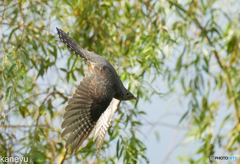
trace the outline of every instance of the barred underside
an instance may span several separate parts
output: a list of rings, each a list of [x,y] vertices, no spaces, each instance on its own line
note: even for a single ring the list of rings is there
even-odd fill
[[[106,134],[109,127],[112,119],[120,103],[120,100],[113,98],[110,104],[103,114],[102,114],[97,123],[95,127],[95,130],[93,142],[97,137],[97,149],[100,151]]]

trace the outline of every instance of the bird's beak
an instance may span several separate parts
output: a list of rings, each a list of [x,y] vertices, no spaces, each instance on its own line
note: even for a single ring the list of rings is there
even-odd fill
[[[131,98],[134,99],[138,101],[138,100],[139,99],[134,96]]]

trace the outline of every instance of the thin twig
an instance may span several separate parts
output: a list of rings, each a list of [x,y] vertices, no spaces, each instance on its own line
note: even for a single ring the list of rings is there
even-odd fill
[[[1,26],[2,37],[3,39],[2,40],[4,45],[4,38],[2,26],[2,22],[4,18],[4,14],[6,7],[5,9],[6,4],[6,0],[4,0],[4,6],[1,22],[0,20]]]
[[[38,116],[36,122],[34,133],[34,136],[36,136],[37,129],[40,116],[41,116],[41,112],[42,110],[41,109],[48,97],[54,94],[54,92],[53,92],[49,94],[48,94],[41,104],[39,108],[39,111]]]
[[[64,164],[63,163],[66,157],[68,150],[67,148],[64,155],[64,156],[60,164]]]
[[[25,30],[24,28],[25,26],[24,22],[24,18],[23,14],[22,9],[19,4],[20,3],[18,3],[14,0],[13,0],[17,5],[20,11],[22,20],[19,21],[20,25],[20,27],[24,27],[22,29],[22,37],[21,41],[22,43],[20,49],[20,51],[21,53],[24,38],[25,36],[24,37],[25,32],[24,34]],[[23,4],[23,1],[22,2]],[[21,5],[22,7],[22,4]]]

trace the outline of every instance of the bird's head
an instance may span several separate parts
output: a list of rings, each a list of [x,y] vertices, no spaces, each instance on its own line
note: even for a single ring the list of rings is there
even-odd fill
[[[122,92],[119,93],[119,92],[113,96],[115,97],[113,98],[117,98],[116,99],[124,101],[125,100],[132,100],[133,99],[138,100],[132,93],[125,88],[124,88]]]
[[[133,99],[138,100],[131,92],[126,89],[125,90],[123,93],[123,95],[121,95],[121,100],[129,100]]]

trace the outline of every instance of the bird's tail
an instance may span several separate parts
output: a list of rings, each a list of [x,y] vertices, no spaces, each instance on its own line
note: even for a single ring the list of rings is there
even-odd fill
[[[86,60],[88,60],[87,53],[84,49],[80,46],[71,38],[62,30],[57,28],[56,27],[57,31],[57,32],[61,41],[66,45],[69,50],[75,53],[81,57],[82,58]]]

